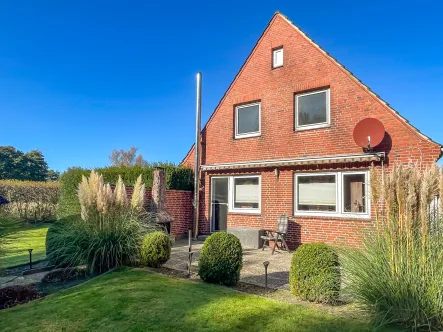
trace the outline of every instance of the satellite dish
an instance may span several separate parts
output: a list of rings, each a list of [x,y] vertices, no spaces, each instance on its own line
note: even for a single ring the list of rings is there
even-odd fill
[[[356,125],[354,129],[353,136],[355,143],[366,150],[370,150],[375,147],[381,143],[384,137],[385,133],[385,129],[382,123],[378,120],[374,118],[367,118],[362,120]]]

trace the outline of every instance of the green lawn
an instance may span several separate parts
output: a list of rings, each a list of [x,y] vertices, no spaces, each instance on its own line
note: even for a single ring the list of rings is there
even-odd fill
[[[367,331],[369,326],[366,322],[328,314],[304,305],[289,304],[236,292],[228,288],[166,277],[141,270],[130,268],[106,274],[80,285],[37,301],[5,310],[0,311],[0,331],[179,331],[301,331]]]
[[[49,224],[38,224],[36,225],[28,224],[16,232],[6,237],[7,243],[4,248],[3,256],[0,256],[0,268],[3,268],[28,263],[29,261],[29,254],[28,249],[32,248],[33,261],[37,261],[46,257],[45,244],[46,233],[49,227]]]

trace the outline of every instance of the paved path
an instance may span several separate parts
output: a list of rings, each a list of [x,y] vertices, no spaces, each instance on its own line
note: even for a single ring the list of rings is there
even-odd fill
[[[276,251],[274,255],[271,255],[271,250],[267,248],[263,251],[260,249],[243,249],[243,267],[241,271],[240,280],[243,282],[257,285],[264,286],[265,282],[265,275],[263,261],[269,261],[268,274],[268,287],[272,288],[289,289],[289,271],[292,254],[284,251]],[[188,254],[188,240],[180,240],[175,243],[172,249],[171,258],[164,266],[168,268],[179,270],[187,270]],[[198,259],[203,242],[195,240],[192,244],[192,251],[194,251],[192,271],[197,273]]]
[[[11,275],[3,277],[0,277],[0,288],[17,285],[24,285],[41,282],[41,281],[45,275],[49,273],[48,271],[44,271],[46,272],[35,273],[37,274],[15,276]]]

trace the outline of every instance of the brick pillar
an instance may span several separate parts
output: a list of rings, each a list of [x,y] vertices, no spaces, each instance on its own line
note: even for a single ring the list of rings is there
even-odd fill
[[[166,204],[166,181],[165,172],[163,168],[158,168],[154,170],[153,175],[152,197],[151,204],[151,212],[154,213],[156,222],[165,226],[169,234],[171,229],[170,224],[174,219],[167,211]]]
[[[152,195],[151,206],[151,211],[155,212],[166,211],[166,180],[165,173],[164,169],[158,168],[154,170],[153,175]]]

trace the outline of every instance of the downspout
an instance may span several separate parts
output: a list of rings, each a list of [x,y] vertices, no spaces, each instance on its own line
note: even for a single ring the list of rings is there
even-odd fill
[[[196,129],[195,135],[194,172],[194,236],[196,239],[198,235],[199,223],[199,199],[200,177],[200,144],[201,122],[201,104],[202,82],[202,75],[199,71],[197,74],[196,105]]]

